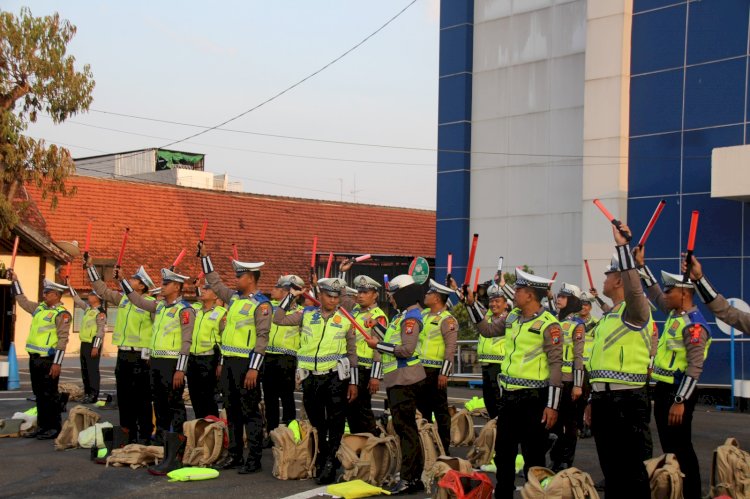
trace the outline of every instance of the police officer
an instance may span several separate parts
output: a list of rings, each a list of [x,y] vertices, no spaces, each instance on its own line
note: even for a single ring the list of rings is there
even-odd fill
[[[93,290],[107,302],[118,306],[112,341],[118,348],[118,352],[115,370],[117,402],[120,425],[127,434],[129,443],[149,444],[153,431],[150,370],[148,362],[149,350],[151,344],[153,321],[151,313],[137,307],[122,293],[109,289],[101,279],[90,257],[87,263],[87,274],[92,284]],[[155,300],[148,293],[149,289],[154,289],[155,285],[143,266],[129,278],[129,283],[133,290],[148,300]]]
[[[15,273],[9,268],[9,278],[12,282],[11,291],[18,305],[32,316],[31,326],[25,347],[29,355],[29,366],[32,388],[36,401],[38,413],[37,425],[38,429],[23,436],[43,440],[56,438],[61,429],[61,396],[58,390],[58,384],[71,324],[71,315],[61,303],[61,297],[67,287],[44,279],[43,284],[43,303],[32,302],[25,296]]]
[[[388,294],[392,304],[399,312],[392,320],[386,330],[379,323],[374,326],[377,335],[365,340],[369,346],[381,352],[383,371],[389,407],[392,415],[394,427],[399,436],[402,459],[399,482],[392,488],[392,493],[414,493],[424,489],[421,481],[422,457],[416,419],[417,402],[426,377],[425,371],[416,352],[422,327],[421,303],[423,299],[423,289],[410,275],[399,275],[389,282]]]
[[[712,286],[703,273],[702,267],[697,258],[693,254],[690,272],[690,278],[694,283],[699,296],[713,314],[719,319],[745,333],[750,333],[750,313],[741,311],[734,307]],[[683,273],[687,272],[687,266],[683,258],[682,269]]]
[[[296,383],[297,352],[300,345],[300,326],[282,326],[272,323],[266,355],[263,376],[263,383],[267,428],[269,433],[278,426],[280,421],[279,410],[279,403],[282,407],[281,423],[287,425],[296,418],[296,408],[294,394]],[[285,275],[280,277],[275,287],[271,289],[271,303],[275,312],[278,308],[279,304],[289,293],[291,288],[302,289],[305,282],[297,275]],[[286,314],[292,314],[303,309],[294,299]]]
[[[355,337],[352,324],[339,309],[340,296],[346,286],[346,282],[339,278],[318,279],[320,306],[307,308],[287,315],[294,299],[302,290],[292,290],[275,311],[273,321],[280,326],[301,326],[300,346],[297,357],[303,393],[303,405],[312,425],[317,429],[319,450],[317,463],[317,484],[334,483],[340,463],[336,456],[344,431],[347,400],[350,404],[358,395],[358,375]]]
[[[572,284],[564,283],[556,298],[557,317],[560,322],[563,335],[563,359],[562,370],[563,392],[559,408],[557,424],[553,430],[557,438],[550,451],[551,469],[557,472],[572,466],[575,454],[578,432],[578,420],[585,406],[586,400],[581,398],[583,392],[584,376],[583,360],[585,341],[585,326],[583,320],[574,315],[582,310],[581,293],[580,288]]]
[[[215,272],[211,259],[205,252],[205,248],[201,243],[202,267],[207,282],[221,300],[228,304],[227,323],[222,335],[222,369],[221,376],[228,421],[230,461],[224,465],[225,470],[240,467],[238,474],[248,474],[260,471],[263,441],[263,422],[259,406],[261,398],[259,373],[264,360],[271,325],[272,307],[268,298],[259,291],[258,286],[263,262],[249,263],[233,260],[232,264],[237,280],[237,290],[232,289],[222,283],[220,276]],[[248,457],[243,459],[244,448],[243,429],[247,433]]]
[[[647,388],[651,358],[651,344],[654,327],[649,305],[639,281],[639,276],[625,236],[613,226],[616,252],[604,275],[603,294],[613,301],[613,309],[603,316],[595,329],[593,346],[588,365],[592,388],[591,417],[593,433],[602,470],[606,481],[605,492],[607,498],[650,498],[649,480],[643,461],[647,454],[648,428],[650,406]],[[631,233],[625,224],[620,229],[626,234]]]
[[[467,307],[470,319],[479,333],[477,352],[478,359],[482,364],[482,386],[484,402],[490,419],[497,418],[497,406],[500,396],[498,377],[501,371],[501,365],[505,355],[505,336],[493,336],[493,331],[504,329],[505,319],[508,313],[508,298],[501,287],[494,283],[486,289],[489,300],[489,310],[486,310],[474,297],[470,291],[467,296]]]
[[[453,290],[430,279],[424,301],[426,308],[423,312],[422,322],[423,327],[420,333],[420,341],[417,352],[426,374],[425,384],[418,402],[418,409],[429,422],[435,419],[440,437],[445,453],[449,455],[451,419],[448,409],[447,389],[448,379],[452,372],[453,360],[455,355],[458,330],[458,322],[448,310],[446,304]]]
[[[501,396],[498,405],[498,431],[495,444],[495,462],[497,470],[496,498],[512,498],[515,487],[515,461],[519,444],[524,458],[524,473],[532,466],[544,466],[549,430],[555,425],[562,392],[562,334],[559,322],[541,303],[553,281],[526,273],[516,268],[515,297],[515,307],[506,317],[503,328],[489,332],[492,336],[505,336],[505,354],[499,377]]]
[[[583,359],[584,365],[588,362],[593,345],[594,329],[599,319],[592,314],[592,309],[595,298],[590,292],[581,292],[581,299],[582,304],[581,311],[573,315],[583,321],[585,330]],[[584,417],[587,407],[590,416],[590,404],[579,404],[577,421],[581,430],[579,434],[580,438],[591,438],[591,429],[588,423],[588,417]],[[590,382],[588,372],[584,368],[584,377],[583,392],[580,400],[588,401],[590,394]]]
[[[183,285],[190,278],[165,268],[161,270],[163,300],[156,301],[147,299],[135,292],[128,280],[121,280],[121,287],[130,301],[139,308],[155,314],[154,325],[150,350],[151,384],[157,427],[157,439],[169,444],[166,439],[171,438],[171,443],[176,443],[177,435],[182,434],[183,426],[187,415],[183,397],[185,378],[191,346],[195,321],[195,309],[182,298]],[[148,470],[155,474],[163,474],[164,468],[153,468]]]
[[[657,381],[654,392],[654,415],[662,448],[665,453],[674,453],[684,474],[684,495],[686,499],[702,498],[699,462],[692,444],[691,422],[696,401],[695,391],[711,341],[707,322],[693,301],[694,289],[691,282],[683,283],[682,276],[661,271],[664,290],[660,290],[652,272],[644,263],[644,250],[638,247],[634,252],[636,265],[643,269],[641,273],[650,300],[663,312],[668,315],[658,345],[652,376]]]
[[[347,420],[351,433],[358,433],[367,432],[375,435],[379,434],[372,408],[371,396],[379,391],[382,372],[381,354],[369,347],[361,334],[356,334],[359,378],[358,393],[357,398],[347,406]],[[378,323],[383,329],[388,327],[388,319],[384,312],[378,305],[377,299],[381,284],[368,276],[360,275],[355,277],[353,283],[356,288],[357,294],[356,298],[357,302],[351,313],[357,323],[371,335],[373,326]]]
[[[79,332],[81,345],[80,354],[81,372],[85,395],[81,403],[93,403],[97,401],[100,387],[100,376],[99,367],[100,355],[103,344],[106,322],[106,313],[101,298],[94,292],[89,293],[85,302],[74,289],[70,287],[70,291],[73,298],[75,307],[84,311]]]
[[[204,418],[209,415],[218,416],[219,412],[215,396],[220,371],[219,367],[221,336],[226,324],[226,309],[218,304],[216,293],[206,284],[199,295],[200,307],[196,308],[196,314],[187,369],[187,377],[191,402],[196,418]]]

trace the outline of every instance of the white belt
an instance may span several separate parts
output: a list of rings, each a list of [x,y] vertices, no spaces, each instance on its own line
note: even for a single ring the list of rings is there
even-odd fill
[[[118,347],[119,352],[120,351],[131,352],[141,352],[145,349],[144,348],[136,347],[125,347],[122,346]]]

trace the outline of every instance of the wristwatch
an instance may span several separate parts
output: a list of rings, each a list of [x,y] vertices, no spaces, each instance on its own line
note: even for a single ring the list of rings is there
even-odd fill
[[[684,402],[686,397],[678,395],[674,397],[674,403],[679,404],[685,403]]]

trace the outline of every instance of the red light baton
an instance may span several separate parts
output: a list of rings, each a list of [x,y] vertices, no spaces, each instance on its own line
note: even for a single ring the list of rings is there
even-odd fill
[[[232,243],[233,258],[235,261],[239,261],[238,251],[237,246],[235,243]]]
[[[478,243],[478,239],[479,235],[475,233],[473,236],[466,273],[464,283],[465,288],[470,284],[475,256]]]
[[[480,272],[480,268],[477,268],[476,270],[475,281],[473,289],[474,293],[476,293],[478,288],[479,282]]]
[[[639,241],[638,246],[642,248],[645,244],[658,219],[666,204],[666,200],[661,200],[657,206],[644,232]]]
[[[200,257],[201,255],[201,246],[202,246],[205,239],[207,229],[208,225],[208,221],[204,219],[202,226],[199,238],[198,250],[196,256],[196,257]]]
[[[175,271],[173,270],[177,267],[184,257],[186,253],[186,249],[183,248],[179,254],[174,261],[170,268],[170,270]]]
[[[333,252],[331,251],[328,258],[326,269],[324,277],[329,278],[332,265],[333,261]]]
[[[14,267],[18,249],[20,239],[19,236],[16,236],[14,242],[11,259],[10,265],[10,269],[13,269]]]
[[[556,281],[555,280],[558,274],[557,272],[554,272],[551,278],[552,281]],[[553,284],[552,282],[549,286],[549,289],[551,289]]]
[[[92,221],[89,221],[87,228],[84,247],[83,262],[83,266],[85,269],[89,256],[89,249],[93,223]]]
[[[593,202],[602,212],[608,219],[618,230],[623,237],[625,237],[628,242],[631,240],[632,236],[628,233],[624,233],[621,229],[622,223],[613,216],[602,203],[599,199],[594,199]]]
[[[687,247],[686,260],[686,266],[687,266],[685,274],[683,276],[683,283],[686,283],[688,280],[692,265],[692,257],[696,238],[699,215],[698,211],[694,210],[692,213],[691,220],[690,229]]]
[[[122,262],[127,241],[129,232],[129,228],[126,228],[123,237],[122,243],[114,270],[114,278],[119,280],[119,271],[121,267]]]
[[[371,336],[363,329],[349,313],[347,310],[342,307],[338,307],[338,311],[342,313],[352,324],[363,336],[366,340],[370,340]]]
[[[371,254],[367,254],[358,257],[354,259],[354,261],[359,263],[360,262],[368,260],[372,258]]]
[[[587,274],[590,287],[589,289],[594,289],[593,281],[592,278],[589,266],[588,260],[584,260],[585,267]]]

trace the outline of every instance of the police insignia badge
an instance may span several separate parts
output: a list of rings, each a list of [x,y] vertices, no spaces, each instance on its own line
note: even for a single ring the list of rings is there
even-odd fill
[[[550,333],[553,343],[557,345],[560,341],[561,330],[559,326],[554,326],[550,329]]]
[[[414,331],[414,327],[416,323],[416,319],[408,319],[408,320],[404,322],[405,333],[408,335],[413,333]]]
[[[340,324],[342,319],[341,318],[339,315],[335,315],[333,318],[333,322],[336,324]]]

